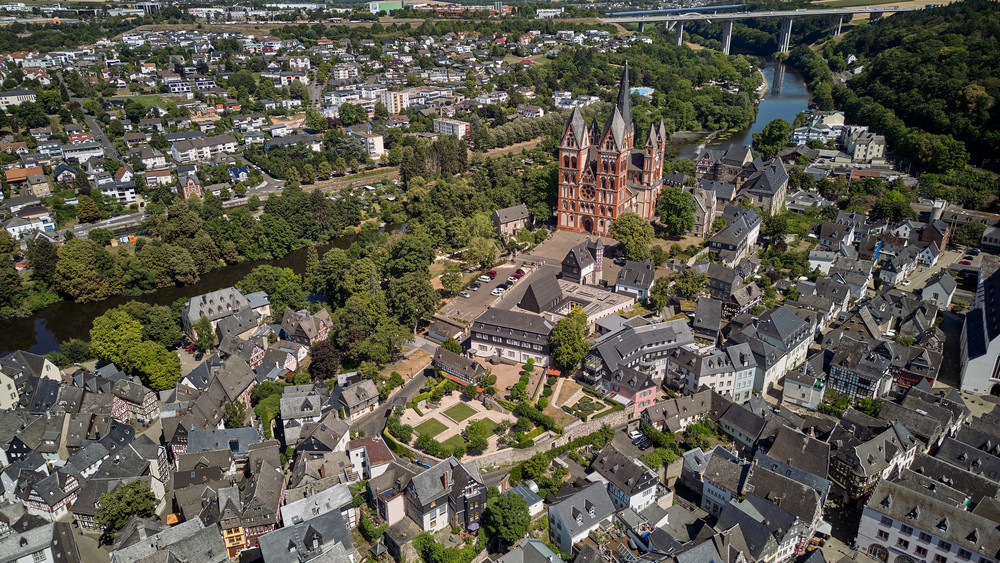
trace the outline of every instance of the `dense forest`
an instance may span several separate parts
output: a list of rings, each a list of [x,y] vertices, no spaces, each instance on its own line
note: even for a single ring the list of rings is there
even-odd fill
[[[855,55],[865,70],[850,81],[850,89],[860,97],[869,97],[894,113],[908,125],[935,134],[950,136],[964,143],[973,164],[996,168],[999,163],[996,156],[1000,150],[1000,115],[995,106],[1000,94],[1000,3],[992,0],[967,0],[945,6],[892,16],[871,24],[860,26],[846,35],[832,50],[843,57]]]

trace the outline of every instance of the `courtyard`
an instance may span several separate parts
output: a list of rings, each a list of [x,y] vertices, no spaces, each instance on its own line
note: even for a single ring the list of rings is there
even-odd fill
[[[455,391],[443,398],[438,406],[434,406],[429,403],[418,412],[414,409],[407,409],[401,418],[401,423],[411,425],[414,429],[414,438],[422,434],[429,435],[445,447],[451,449],[460,444],[464,445],[463,431],[473,422],[482,421],[491,431],[504,422],[511,426],[518,421],[516,416],[489,409],[480,401],[466,399],[461,392]],[[497,435],[491,433],[488,439],[489,447],[486,452],[497,451]]]

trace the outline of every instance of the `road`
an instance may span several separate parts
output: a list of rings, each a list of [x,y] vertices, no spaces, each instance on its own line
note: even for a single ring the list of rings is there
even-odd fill
[[[85,238],[91,230],[98,228],[102,228],[110,230],[113,232],[125,232],[137,228],[140,223],[144,220],[145,216],[144,212],[135,212],[137,213],[127,214],[105,220],[82,224],[77,225],[72,228],[73,235],[78,238]]]
[[[373,412],[365,416],[352,424],[351,429],[355,431],[363,431],[366,436],[375,436],[380,435],[385,425],[387,417],[387,411],[391,408],[393,404],[401,401],[405,403],[408,398],[416,395],[418,390],[423,386],[426,380],[425,372],[421,371],[408,381],[401,390],[396,392],[389,400],[382,404]]]
[[[96,140],[102,145],[106,157],[113,158],[117,160],[122,160],[115,144],[111,142],[109,138],[101,127],[96,117],[91,115],[84,115],[85,119],[91,131],[94,135]]]

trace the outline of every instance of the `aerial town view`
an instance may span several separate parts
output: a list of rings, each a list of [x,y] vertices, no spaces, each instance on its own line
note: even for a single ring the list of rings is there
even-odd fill
[[[227,4],[208,0],[0,1],[0,563],[1000,563],[1000,0],[617,0],[473,3],[466,0],[243,0]]]

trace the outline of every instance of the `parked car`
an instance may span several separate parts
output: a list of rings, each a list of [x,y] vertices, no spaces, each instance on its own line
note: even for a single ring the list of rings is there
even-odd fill
[[[472,295],[465,291],[461,291],[459,294],[461,296],[465,298],[470,298],[471,296]]]
[[[619,257],[614,260],[614,264],[620,266],[624,266],[627,260],[623,257]]]
[[[505,290],[510,289],[511,283],[507,282],[504,282],[500,284],[499,283],[498,288]]]
[[[479,276],[478,280],[481,282],[486,283],[491,282],[493,278],[485,274],[480,276]]]
[[[511,276],[509,276],[507,280],[508,283],[514,283],[516,282],[518,278],[513,275]]]
[[[198,361],[202,360],[203,356],[203,354],[202,352],[198,352],[195,356],[195,360]]]
[[[506,290],[507,289],[500,287],[498,287],[493,290],[492,289],[491,295],[498,296],[502,295]]]
[[[491,280],[495,278],[497,276],[497,272],[494,270],[488,271],[486,275],[490,277]]]
[[[964,261],[960,261],[959,264],[964,265],[971,265],[971,261],[967,260],[962,260]]]
[[[641,436],[637,437],[632,440],[632,444],[637,446],[643,442],[646,441],[645,437]]]
[[[524,275],[523,273],[515,273],[512,277],[516,279],[517,280],[521,279]]]
[[[527,272],[521,268],[518,268],[515,273],[518,274],[523,275]]]
[[[646,440],[638,444],[638,449],[639,447],[640,451],[644,451],[652,446],[651,442],[647,440]]]
[[[981,249],[979,248],[971,248],[970,247],[969,252],[972,256],[977,256],[981,253]]]
[[[633,439],[633,440],[644,437],[643,436],[643,434],[637,430],[633,430],[628,433],[629,438]]]
[[[900,284],[904,287],[908,286],[912,284],[912,281],[910,280],[905,280]]]
[[[467,289],[473,291],[477,291],[481,287],[480,283],[476,282],[472,283]]]

